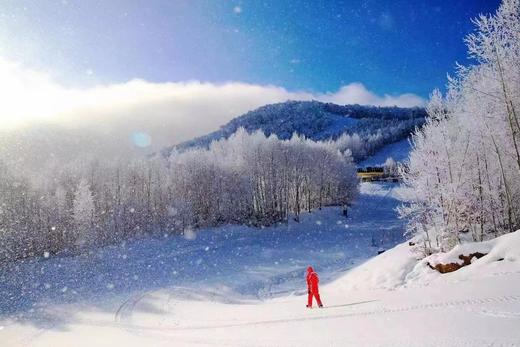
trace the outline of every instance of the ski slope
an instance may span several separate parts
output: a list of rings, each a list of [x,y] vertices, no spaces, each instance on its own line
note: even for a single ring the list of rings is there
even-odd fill
[[[401,242],[402,223],[392,210],[401,195],[399,186],[366,184],[361,185],[361,197],[346,220],[335,207],[305,215],[302,222],[260,230],[241,227],[232,227],[203,231],[185,238],[144,239],[122,246],[109,247],[81,257],[39,259],[18,264],[2,270],[1,296],[0,341],[2,346],[191,346],[305,346],[310,345],[371,346],[520,346],[520,268],[519,263],[520,233],[511,234],[497,246],[495,257],[504,257],[504,261],[485,261],[486,257],[455,273],[440,276],[415,258],[405,242],[374,258],[379,247],[389,247]],[[310,262],[321,275],[321,293],[326,308],[305,309],[304,269]]]
[[[394,209],[400,201],[378,193],[363,194],[349,211],[349,217],[345,218],[338,207],[327,207],[322,210],[303,214],[299,223],[291,219],[289,223],[262,229],[243,226],[228,226],[206,230],[194,231],[182,236],[147,238],[116,246],[106,247],[78,257],[55,257],[35,259],[11,264],[2,269],[0,285],[0,306],[3,312],[23,316],[29,310],[57,303],[98,301],[120,294],[129,294],[167,286],[227,288],[238,295],[255,299],[263,299],[305,290],[302,280],[303,272],[310,263],[320,271],[322,282],[328,282],[338,277],[340,273],[375,255],[380,248],[389,248],[402,241],[403,222],[397,219]],[[390,184],[380,187],[385,192],[392,192],[396,186]]]
[[[350,346],[520,346],[520,268],[519,263],[520,233],[510,234],[496,246],[495,258],[483,258],[456,273],[440,275],[415,259],[406,242],[376,257],[372,257],[379,247],[390,246],[401,241],[398,232],[403,226],[390,207],[397,205],[400,187],[392,185],[374,185],[362,184],[360,198],[346,220],[335,207],[305,215],[302,222],[262,230],[234,227],[203,231],[184,239],[144,239],[124,246],[110,247],[80,258],[50,258],[18,264],[2,271],[2,312],[0,322],[0,341],[2,346],[191,346],[290,346],[325,345]],[[308,263],[315,265],[321,276],[321,292],[326,308],[305,309],[304,269]],[[36,285],[47,282],[52,285],[46,291]],[[373,235],[377,235],[379,246],[373,246]]]
[[[75,324],[75,312],[96,311],[103,316],[107,314],[113,318],[118,311],[123,314],[129,310],[123,303],[147,293],[167,290],[182,298],[200,298],[229,303],[247,301],[258,303],[272,298],[305,293],[304,271],[310,263],[319,271],[322,285],[338,278],[341,274],[375,255],[380,248],[389,248],[402,241],[403,222],[397,219],[394,209],[400,201],[381,194],[362,194],[345,219],[339,208],[333,207],[302,215],[300,224],[290,219],[289,224],[260,229],[243,226],[230,226],[188,233],[184,236],[147,238],[122,245],[106,247],[81,256],[71,257],[64,256],[34,259],[10,264],[0,270],[0,342],[7,341],[14,346],[25,345],[23,336],[29,331],[66,331]],[[380,188],[391,193],[396,187],[388,183]]]

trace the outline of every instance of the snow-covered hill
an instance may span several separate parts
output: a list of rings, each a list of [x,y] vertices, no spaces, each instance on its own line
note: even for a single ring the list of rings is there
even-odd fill
[[[288,139],[295,133],[316,141],[321,140],[337,139],[342,134],[352,135],[357,134],[366,147],[361,151],[351,148],[354,158],[359,159],[364,157],[388,143],[394,142],[407,137],[415,127],[424,124],[426,113],[423,108],[376,107],[372,106],[348,105],[343,106],[330,103],[324,103],[316,101],[286,101],[288,102],[266,105],[236,118],[224,125],[218,130],[209,134],[177,145],[164,150],[163,154],[168,155],[173,149],[182,150],[193,147],[206,147],[213,141],[223,138],[227,138],[241,127],[250,132],[260,130],[267,135],[275,134],[279,139]]]

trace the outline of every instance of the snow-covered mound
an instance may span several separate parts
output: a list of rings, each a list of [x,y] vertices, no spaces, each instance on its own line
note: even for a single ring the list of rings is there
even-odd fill
[[[450,281],[476,279],[487,277],[502,273],[520,273],[520,230],[488,241],[462,244],[457,246],[447,253],[438,253],[419,260],[407,242],[401,244],[349,271],[342,277],[329,285],[333,288],[337,286],[343,290],[365,290],[394,289],[402,287],[425,286],[437,281]],[[457,263],[462,262],[458,255],[469,255],[477,252],[487,254],[479,259],[474,258],[471,264],[451,273],[442,274],[431,268],[428,264],[447,263]]]
[[[466,255],[479,252],[487,255],[481,259],[475,260],[475,262],[471,264],[473,268],[478,268],[497,261],[520,261],[520,230],[509,234],[506,234],[494,239],[482,242],[475,242],[458,245],[450,251],[446,253],[437,253],[426,258],[423,260],[432,263],[460,263],[461,261],[458,255]]]
[[[483,242],[468,243],[457,246],[447,253],[441,253],[432,255],[421,260],[407,276],[406,281],[407,285],[425,285],[433,281],[437,281],[440,279],[451,281],[458,280],[466,280],[474,278],[489,277],[499,273],[511,273],[520,272],[520,230],[512,233],[503,235],[495,239]],[[436,271],[429,268],[428,263],[433,264],[461,263],[460,255],[467,256],[478,252],[486,255],[479,259],[473,258],[471,264],[463,267],[456,271],[444,274],[440,274]],[[520,283],[518,283],[518,288],[520,291]]]
[[[403,243],[371,259],[350,271],[338,280],[331,284],[331,288],[337,287],[344,291],[357,290],[394,289],[405,284],[406,277],[414,268],[417,263],[417,259],[411,251],[407,243]]]

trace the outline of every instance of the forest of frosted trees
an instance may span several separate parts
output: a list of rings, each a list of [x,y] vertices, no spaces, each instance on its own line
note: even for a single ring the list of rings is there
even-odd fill
[[[267,137],[261,132],[250,133],[240,128],[235,134],[228,138],[213,142],[208,149],[192,149],[181,153],[173,151],[168,158],[161,156],[139,160],[112,162],[79,160],[64,167],[57,167],[44,175],[22,175],[5,161],[0,163],[0,262],[38,255],[54,254],[62,251],[77,252],[92,246],[99,246],[149,234],[183,233],[195,228],[208,227],[229,223],[240,223],[258,226],[284,222],[290,217],[298,220],[300,213],[329,205],[348,205],[357,193],[357,177],[349,150],[341,152],[335,142],[317,142],[294,135],[290,140],[281,140],[274,136]]]
[[[402,169],[405,182],[415,193],[415,201],[401,208],[401,214],[409,220],[409,232],[420,236],[419,250],[427,255],[433,252],[450,250],[454,245],[467,240],[482,241],[520,228],[520,0],[504,0],[497,12],[491,16],[482,15],[474,21],[477,30],[466,38],[469,55],[476,63],[470,66],[459,66],[456,77],[450,79],[447,93],[444,97],[437,91],[433,93],[427,109],[429,116],[426,125],[413,136],[413,149],[411,153],[409,166]]]

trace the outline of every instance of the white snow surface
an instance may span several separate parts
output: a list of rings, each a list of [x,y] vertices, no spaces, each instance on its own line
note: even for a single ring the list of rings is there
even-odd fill
[[[379,196],[385,198],[393,199],[399,201],[406,201],[410,200],[414,197],[414,193],[410,188],[400,185],[395,185],[392,189],[388,189],[387,185],[368,183],[370,182],[363,182],[359,184],[359,190],[362,195],[373,196]]]
[[[0,269],[0,346],[317,346],[520,346],[520,230],[483,244],[465,245],[465,251],[486,247],[488,255],[455,272],[442,275],[426,266],[427,259],[418,260],[401,237],[403,222],[398,220],[393,209],[399,202],[398,186],[390,184],[368,186],[364,184],[358,201],[346,220],[335,207],[304,215],[302,222],[260,230],[246,227],[227,227],[197,232],[192,240],[176,237],[137,240],[125,245],[107,247],[79,257],[49,257],[13,264]],[[325,308],[306,309],[305,269],[310,263],[320,275],[320,289]],[[378,256],[374,256],[380,248],[389,249]]]

